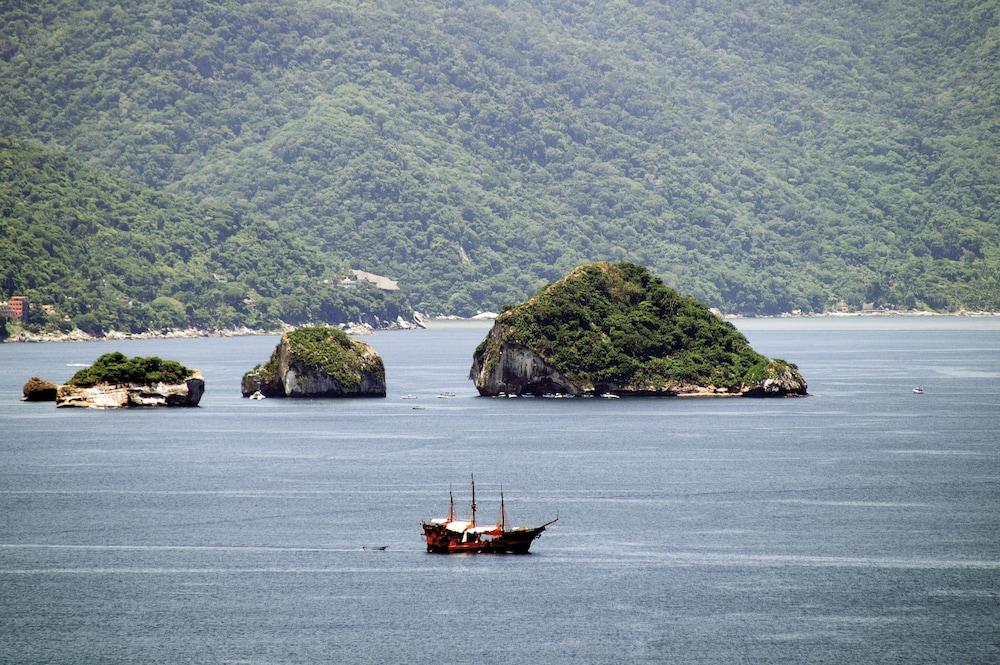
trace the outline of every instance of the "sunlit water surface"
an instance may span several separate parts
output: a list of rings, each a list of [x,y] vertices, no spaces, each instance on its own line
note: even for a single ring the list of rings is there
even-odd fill
[[[1000,657],[1000,322],[996,319],[738,321],[759,351],[796,362],[809,380],[812,398],[783,400],[563,400],[478,398],[466,377],[473,349],[487,331],[482,325],[440,325],[426,331],[379,333],[368,339],[386,360],[389,394],[387,400],[242,400],[240,375],[270,354],[275,337],[0,346],[0,662],[451,663],[996,662]],[[208,387],[200,409],[74,412],[17,401],[21,385],[32,373],[60,382],[99,354],[113,349],[173,358],[204,370]],[[449,486],[464,511],[469,472],[476,472],[480,518],[493,519],[501,482],[513,521],[530,524],[560,518],[526,556],[444,556],[425,553],[418,522],[446,511]],[[385,552],[365,551],[361,545],[387,545]]]

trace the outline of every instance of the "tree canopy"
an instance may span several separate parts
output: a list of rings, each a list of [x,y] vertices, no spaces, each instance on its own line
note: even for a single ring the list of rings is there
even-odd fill
[[[346,290],[337,284],[345,265],[329,261],[299,238],[275,224],[226,207],[197,205],[188,199],[124,181],[67,154],[36,145],[0,137],[0,291],[29,295],[38,304],[53,304],[57,308],[47,323],[54,327],[77,327],[94,334],[112,329],[131,332],[181,327],[228,328],[244,326],[276,327],[280,320],[291,323],[356,321],[371,313],[390,320],[407,311],[404,296],[384,293],[361,282]],[[33,307],[36,325],[46,324],[44,311]]]
[[[667,282],[725,310],[752,313],[822,309],[840,300],[937,309],[1000,308],[1000,80],[1000,5],[995,0],[784,2],[541,0],[447,2],[211,0],[112,4],[95,0],[44,0],[4,6],[0,28],[0,133],[64,147],[120,177],[175,196],[267,220],[230,243],[241,262],[255,254],[256,233],[297,239],[321,263],[359,266],[398,278],[415,305],[433,312],[471,313],[521,299],[586,259],[631,260],[649,266]],[[174,302],[159,301],[154,315],[169,321],[180,314]],[[218,217],[205,226],[209,237],[225,225]]]
[[[612,263],[582,264],[523,303],[502,311],[495,324],[500,334],[491,333],[475,352],[480,357],[486,350],[495,361],[500,344],[508,343],[531,350],[571,380],[592,385],[607,383],[638,386],[692,382],[717,386],[749,385],[782,372],[787,362],[771,360],[753,350],[744,336],[730,323],[719,318],[700,302],[667,286],[643,267],[628,262]]]

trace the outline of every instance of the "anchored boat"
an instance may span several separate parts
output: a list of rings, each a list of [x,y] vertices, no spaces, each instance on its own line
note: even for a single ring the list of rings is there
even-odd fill
[[[502,489],[500,495],[500,520],[496,524],[480,526],[476,523],[476,512],[475,485],[473,476],[472,487],[471,516],[469,520],[456,520],[455,515],[454,500],[453,495],[449,492],[450,505],[447,517],[433,519],[429,522],[422,522],[428,552],[441,553],[509,553],[524,554],[528,553],[531,543],[540,536],[548,526],[558,521],[558,516],[553,520],[537,527],[508,526]]]

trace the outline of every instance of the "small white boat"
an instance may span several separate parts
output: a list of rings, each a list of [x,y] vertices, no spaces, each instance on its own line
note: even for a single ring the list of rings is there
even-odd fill
[[[417,396],[412,394],[405,394],[400,397],[400,399],[408,400],[412,400],[417,399]]]
[[[917,394],[923,394],[924,390],[922,386],[918,385],[919,386],[915,386],[912,390],[912,393]]]
[[[256,391],[250,395],[248,399],[256,400],[260,400],[265,399],[265,397],[260,391]]]
[[[620,396],[613,393],[604,393],[599,396],[604,399],[620,399]]]

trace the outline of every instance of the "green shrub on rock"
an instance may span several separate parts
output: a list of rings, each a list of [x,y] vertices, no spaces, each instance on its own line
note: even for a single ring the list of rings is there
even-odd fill
[[[175,361],[162,359],[155,356],[130,358],[119,351],[101,355],[90,367],[80,370],[69,380],[68,384],[79,387],[87,387],[102,383],[112,384],[141,383],[180,383],[194,374],[192,370]]]

